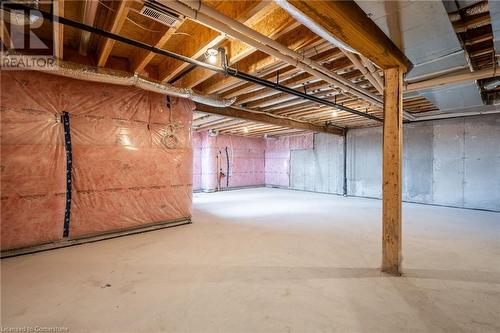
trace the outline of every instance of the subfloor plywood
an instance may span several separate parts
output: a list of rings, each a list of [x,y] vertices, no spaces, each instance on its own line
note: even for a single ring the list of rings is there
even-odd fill
[[[194,194],[193,224],[68,248],[2,260],[2,326],[63,326],[74,332],[393,332],[500,332],[500,268],[498,257],[500,250],[500,213],[411,204],[404,204],[403,221],[403,277],[390,277],[379,272],[381,245],[381,201],[299,191],[260,188],[205,194]]]

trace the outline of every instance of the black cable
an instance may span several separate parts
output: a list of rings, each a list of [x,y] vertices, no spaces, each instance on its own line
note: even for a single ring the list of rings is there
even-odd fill
[[[229,174],[230,170],[229,159],[228,148],[226,145],[225,150],[227,163],[227,167],[226,184],[227,189],[229,186]]]
[[[308,95],[285,86],[245,73],[239,72],[238,70],[228,67],[222,68],[215,66],[166,50],[157,48],[154,46],[135,40],[124,37],[119,35],[59,16],[53,15],[47,12],[38,9],[34,10],[27,6],[17,3],[4,2],[2,4],[3,8],[30,11],[30,15],[41,16],[45,19],[86,31],[133,46],[158,54],[170,57],[185,62],[211,70],[215,72],[225,74],[253,83],[283,92],[308,100],[341,110],[376,121],[382,122],[382,119],[373,115],[358,111],[312,95]]]

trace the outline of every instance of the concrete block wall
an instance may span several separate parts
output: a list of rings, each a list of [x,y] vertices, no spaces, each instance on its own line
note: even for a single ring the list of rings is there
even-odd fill
[[[500,211],[500,114],[406,124],[404,129],[403,200],[413,202],[445,205],[458,207],[484,209]],[[351,129],[348,133],[347,146],[348,195],[381,198],[382,150],[382,128]]]

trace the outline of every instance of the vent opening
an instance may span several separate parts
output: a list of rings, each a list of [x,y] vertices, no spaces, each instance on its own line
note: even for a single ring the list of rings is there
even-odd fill
[[[169,10],[165,7],[155,1],[145,1],[143,8],[140,11],[141,14],[167,26],[173,26],[181,19],[180,15],[174,12]]]

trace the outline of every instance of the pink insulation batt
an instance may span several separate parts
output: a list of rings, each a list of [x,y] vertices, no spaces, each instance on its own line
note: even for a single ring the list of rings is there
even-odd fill
[[[193,143],[202,145],[200,147],[194,146],[194,166],[193,183],[199,185],[199,189],[210,191],[216,189],[218,181],[217,176],[217,155],[220,160],[220,165],[223,175],[220,182],[221,188],[230,187],[256,186],[265,184],[265,143],[264,139],[227,135],[219,135],[212,137],[206,132],[195,132],[193,135]],[[228,156],[229,158],[229,175],[227,175],[227,170]],[[229,176],[229,186],[227,186],[228,181],[227,176]]]
[[[129,87],[87,82],[28,71],[2,71],[1,76],[1,127],[2,133],[1,160],[1,246],[2,250],[41,244],[62,239],[66,196],[66,155],[63,130],[60,116],[63,111],[69,112],[73,155],[71,216],[69,228],[69,238],[105,233],[155,223],[189,219],[191,214],[192,196],[192,169],[191,126],[193,103],[188,100],[172,98],[169,105],[165,96]]]

